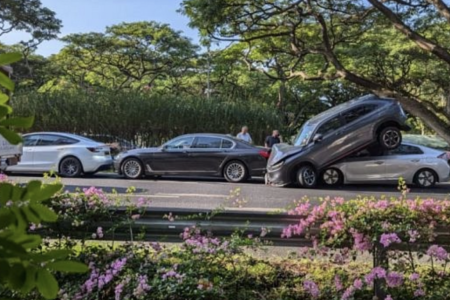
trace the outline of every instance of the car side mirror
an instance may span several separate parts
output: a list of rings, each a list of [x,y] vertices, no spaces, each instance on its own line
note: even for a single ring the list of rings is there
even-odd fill
[[[161,147],[161,151],[167,151],[169,147],[167,146],[169,145],[164,145]]]
[[[323,137],[323,135],[321,134],[316,134],[313,139],[313,142],[316,143],[320,143],[322,141]]]

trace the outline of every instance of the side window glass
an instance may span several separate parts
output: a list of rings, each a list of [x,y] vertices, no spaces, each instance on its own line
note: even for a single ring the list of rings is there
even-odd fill
[[[364,105],[366,106],[361,106],[348,111],[342,114],[344,120],[346,124],[347,124],[351,123],[376,109],[376,105]]]
[[[194,138],[195,137],[183,137],[185,138],[181,138],[173,140],[168,142],[165,146],[168,149],[181,149],[190,148],[193,142]]]
[[[23,138],[23,146],[26,147],[31,147],[36,145],[39,138],[39,136],[37,135],[30,135],[32,136],[27,136]]]
[[[40,135],[39,138],[37,145],[38,146],[47,146],[58,145],[57,142],[61,137],[60,136],[52,135]]]
[[[69,145],[78,143],[79,141],[76,140],[71,138],[64,137],[60,137],[55,143],[57,145]]]
[[[197,141],[193,148],[208,149],[216,149],[221,148],[222,139],[218,138],[208,137],[199,137],[197,140]]]
[[[412,155],[423,154],[422,150],[420,148],[412,146],[406,145],[400,145],[399,147],[393,150],[390,150],[389,153],[391,155]]]
[[[222,139],[222,143],[221,148],[227,149],[232,148],[233,144],[230,140]]]
[[[318,129],[317,134],[321,134],[324,136],[328,134],[333,132],[341,127],[341,122],[339,117],[337,117],[330,120],[325,123]]]

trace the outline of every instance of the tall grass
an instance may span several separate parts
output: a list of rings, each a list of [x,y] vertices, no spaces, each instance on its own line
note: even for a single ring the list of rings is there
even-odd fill
[[[15,115],[22,116],[35,115],[35,123],[31,131],[56,131],[80,134],[105,134],[117,136],[134,142],[142,146],[152,146],[157,145],[175,136],[187,133],[205,132],[214,133],[237,134],[242,125],[248,125],[251,133],[256,144],[262,144],[265,136],[270,133],[272,129],[281,127],[282,119],[273,108],[261,105],[257,105],[244,101],[231,102],[220,99],[209,99],[190,97],[178,97],[167,95],[163,96],[159,95],[154,96],[136,93],[122,93],[106,91],[92,93],[80,92],[64,92],[47,94],[35,93],[19,94],[14,96],[12,103]]]

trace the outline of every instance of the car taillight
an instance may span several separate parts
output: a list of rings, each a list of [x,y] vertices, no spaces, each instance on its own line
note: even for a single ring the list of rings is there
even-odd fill
[[[266,150],[260,150],[259,153],[263,158],[268,159],[270,156],[270,152]]]
[[[103,148],[101,147],[87,147],[87,148],[90,152],[97,153],[103,151]]]
[[[439,155],[438,158],[446,160],[448,160],[447,153],[443,153]]]

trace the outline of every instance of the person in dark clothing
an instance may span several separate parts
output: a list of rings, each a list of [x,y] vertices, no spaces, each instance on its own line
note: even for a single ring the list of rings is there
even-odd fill
[[[273,148],[271,147],[275,144],[281,143],[282,141],[278,130],[273,130],[273,131],[272,135],[266,137],[265,142],[265,147],[268,148]]]

